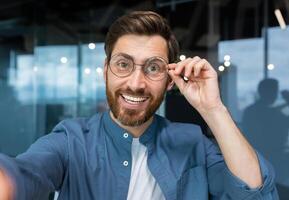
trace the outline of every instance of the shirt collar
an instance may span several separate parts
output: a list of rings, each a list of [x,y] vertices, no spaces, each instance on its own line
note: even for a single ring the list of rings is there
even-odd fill
[[[104,126],[110,136],[117,141],[122,143],[127,143],[131,144],[132,142],[132,136],[128,131],[121,127],[114,121],[113,120],[110,115],[110,110],[109,110],[104,113]],[[140,142],[145,145],[154,141],[155,136],[157,132],[157,126],[158,116],[156,115],[154,115],[152,123],[149,126],[141,136],[140,138]]]

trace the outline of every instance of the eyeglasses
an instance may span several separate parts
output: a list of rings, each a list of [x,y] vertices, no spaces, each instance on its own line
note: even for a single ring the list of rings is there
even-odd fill
[[[167,61],[160,57],[152,57],[148,59],[143,63],[145,64],[136,64],[133,59],[132,57],[126,54],[116,54],[112,56],[109,62],[109,67],[112,73],[118,77],[122,78],[127,77],[132,74],[135,69],[136,65],[142,66],[142,70],[145,76],[149,79],[153,81],[158,81],[163,79],[168,75],[167,72],[167,65],[168,65]]]

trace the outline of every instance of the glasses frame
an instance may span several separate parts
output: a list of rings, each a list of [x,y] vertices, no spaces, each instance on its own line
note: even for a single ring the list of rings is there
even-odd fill
[[[124,78],[130,76],[135,70],[137,65],[141,66],[142,71],[145,77],[152,81],[159,81],[164,79],[169,76],[167,72],[166,71],[166,76],[163,77],[159,79],[152,79],[143,71],[145,65],[150,61],[154,59],[156,59],[160,60],[166,64],[166,68],[168,66],[168,62],[163,58],[158,56],[151,57],[145,60],[146,61],[142,64],[136,64],[134,60],[130,55],[122,53],[118,53],[111,56],[108,61],[108,66],[111,72],[116,76],[120,78]],[[114,72],[111,67],[111,60],[113,60],[113,57],[117,57],[118,56],[122,56],[127,59],[131,60],[133,64],[133,67],[131,71],[126,75],[119,75]]]

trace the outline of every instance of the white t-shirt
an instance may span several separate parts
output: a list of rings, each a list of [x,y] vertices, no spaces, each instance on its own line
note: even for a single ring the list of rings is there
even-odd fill
[[[147,158],[148,152],[146,146],[145,146],[139,142],[139,138],[134,138],[133,137],[131,153],[132,151],[132,165],[130,182],[128,194],[128,200],[134,200],[138,199],[147,200],[165,200],[165,198],[158,184],[155,179],[150,172],[150,171],[147,164]]]

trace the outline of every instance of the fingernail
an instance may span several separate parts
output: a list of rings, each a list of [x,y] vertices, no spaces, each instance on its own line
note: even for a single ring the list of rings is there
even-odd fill
[[[185,76],[183,77],[184,81],[188,81],[189,79]]]

